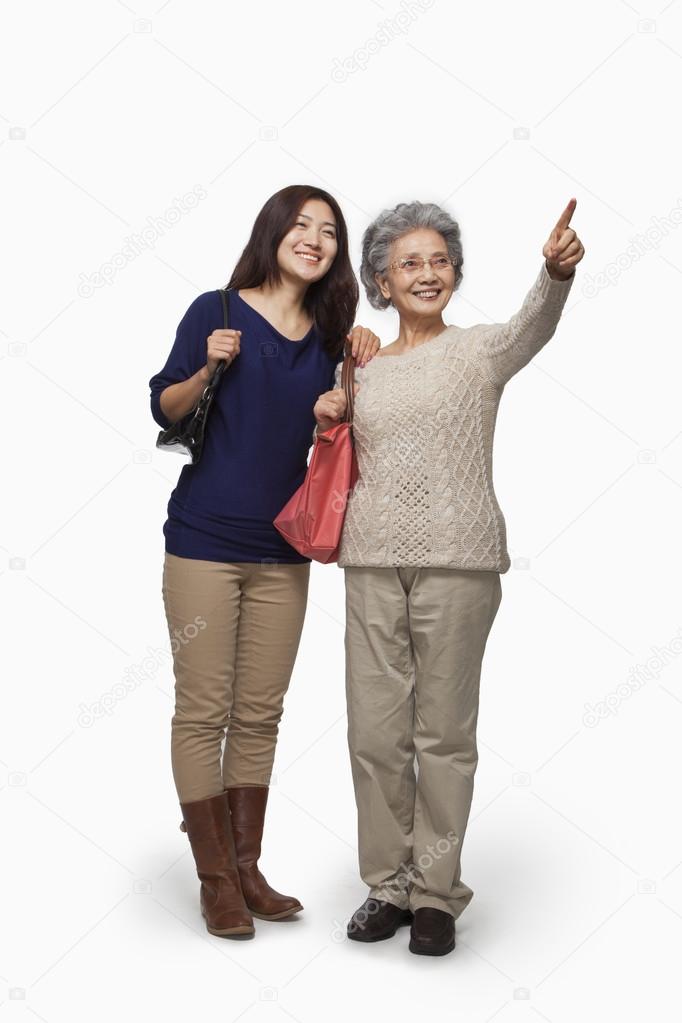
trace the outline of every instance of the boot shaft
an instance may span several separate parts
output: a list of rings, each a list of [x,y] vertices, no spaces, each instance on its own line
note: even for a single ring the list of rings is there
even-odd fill
[[[214,877],[234,870],[236,866],[236,851],[230,816],[229,803],[224,792],[215,796],[200,800],[180,804],[183,815],[183,820],[179,828],[187,833],[199,876],[204,875]]]
[[[232,826],[237,858],[239,866],[255,865],[260,857],[265,815],[269,791],[268,786],[238,786],[227,789]]]

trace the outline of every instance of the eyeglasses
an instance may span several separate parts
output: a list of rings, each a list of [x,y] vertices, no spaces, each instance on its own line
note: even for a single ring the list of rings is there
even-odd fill
[[[420,272],[425,268],[427,264],[436,272],[442,272],[450,269],[456,267],[457,261],[445,256],[435,256],[428,259],[415,258],[415,257],[404,258],[389,265],[389,269],[396,270],[409,274]]]

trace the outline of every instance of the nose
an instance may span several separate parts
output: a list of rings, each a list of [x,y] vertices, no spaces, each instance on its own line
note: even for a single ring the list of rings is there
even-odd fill
[[[422,283],[432,282],[433,280],[437,279],[437,275],[430,263],[424,262],[418,277],[419,282]]]

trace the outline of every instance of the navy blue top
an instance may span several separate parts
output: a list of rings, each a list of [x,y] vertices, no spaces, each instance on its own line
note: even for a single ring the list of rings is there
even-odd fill
[[[180,557],[226,562],[272,561],[295,564],[309,561],[288,544],[271,522],[304,480],[315,421],[312,409],[319,395],[333,387],[335,366],[342,357],[334,358],[324,350],[318,329],[314,324],[302,340],[292,341],[281,334],[234,290],[230,294],[230,327],[241,330],[240,353],[222,375],[207,422],[203,452],[197,465],[185,464],[169,500],[164,528],[165,550]],[[224,325],[221,295],[215,290],[201,294],[192,302],[180,323],[171,352],[163,369],[149,380],[151,409],[155,421],[164,429],[172,424],[161,411],[160,395],[166,386],[189,378],[207,363],[207,336]]]

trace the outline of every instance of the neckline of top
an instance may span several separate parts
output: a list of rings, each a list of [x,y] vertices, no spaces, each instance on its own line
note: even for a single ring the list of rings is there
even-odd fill
[[[261,313],[256,309],[240,295],[239,291],[235,289],[233,293],[248,309],[258,317],[282,340],[292,344],[301,344],[309,339],[315,329],[314,321],[305,335],[299,339],[292,339],[283,334]]]
[[[460,329],[455,325],[447,325],[444,330],[430,340],[422,343],[409,351],[399,355],[377,355],[370,362],[366,368],[372,365],[376,366],[386,363],[391,363],[402,364],[412,361],[422,355],[440,348],[443,343],[451,339],[454,332]]]

